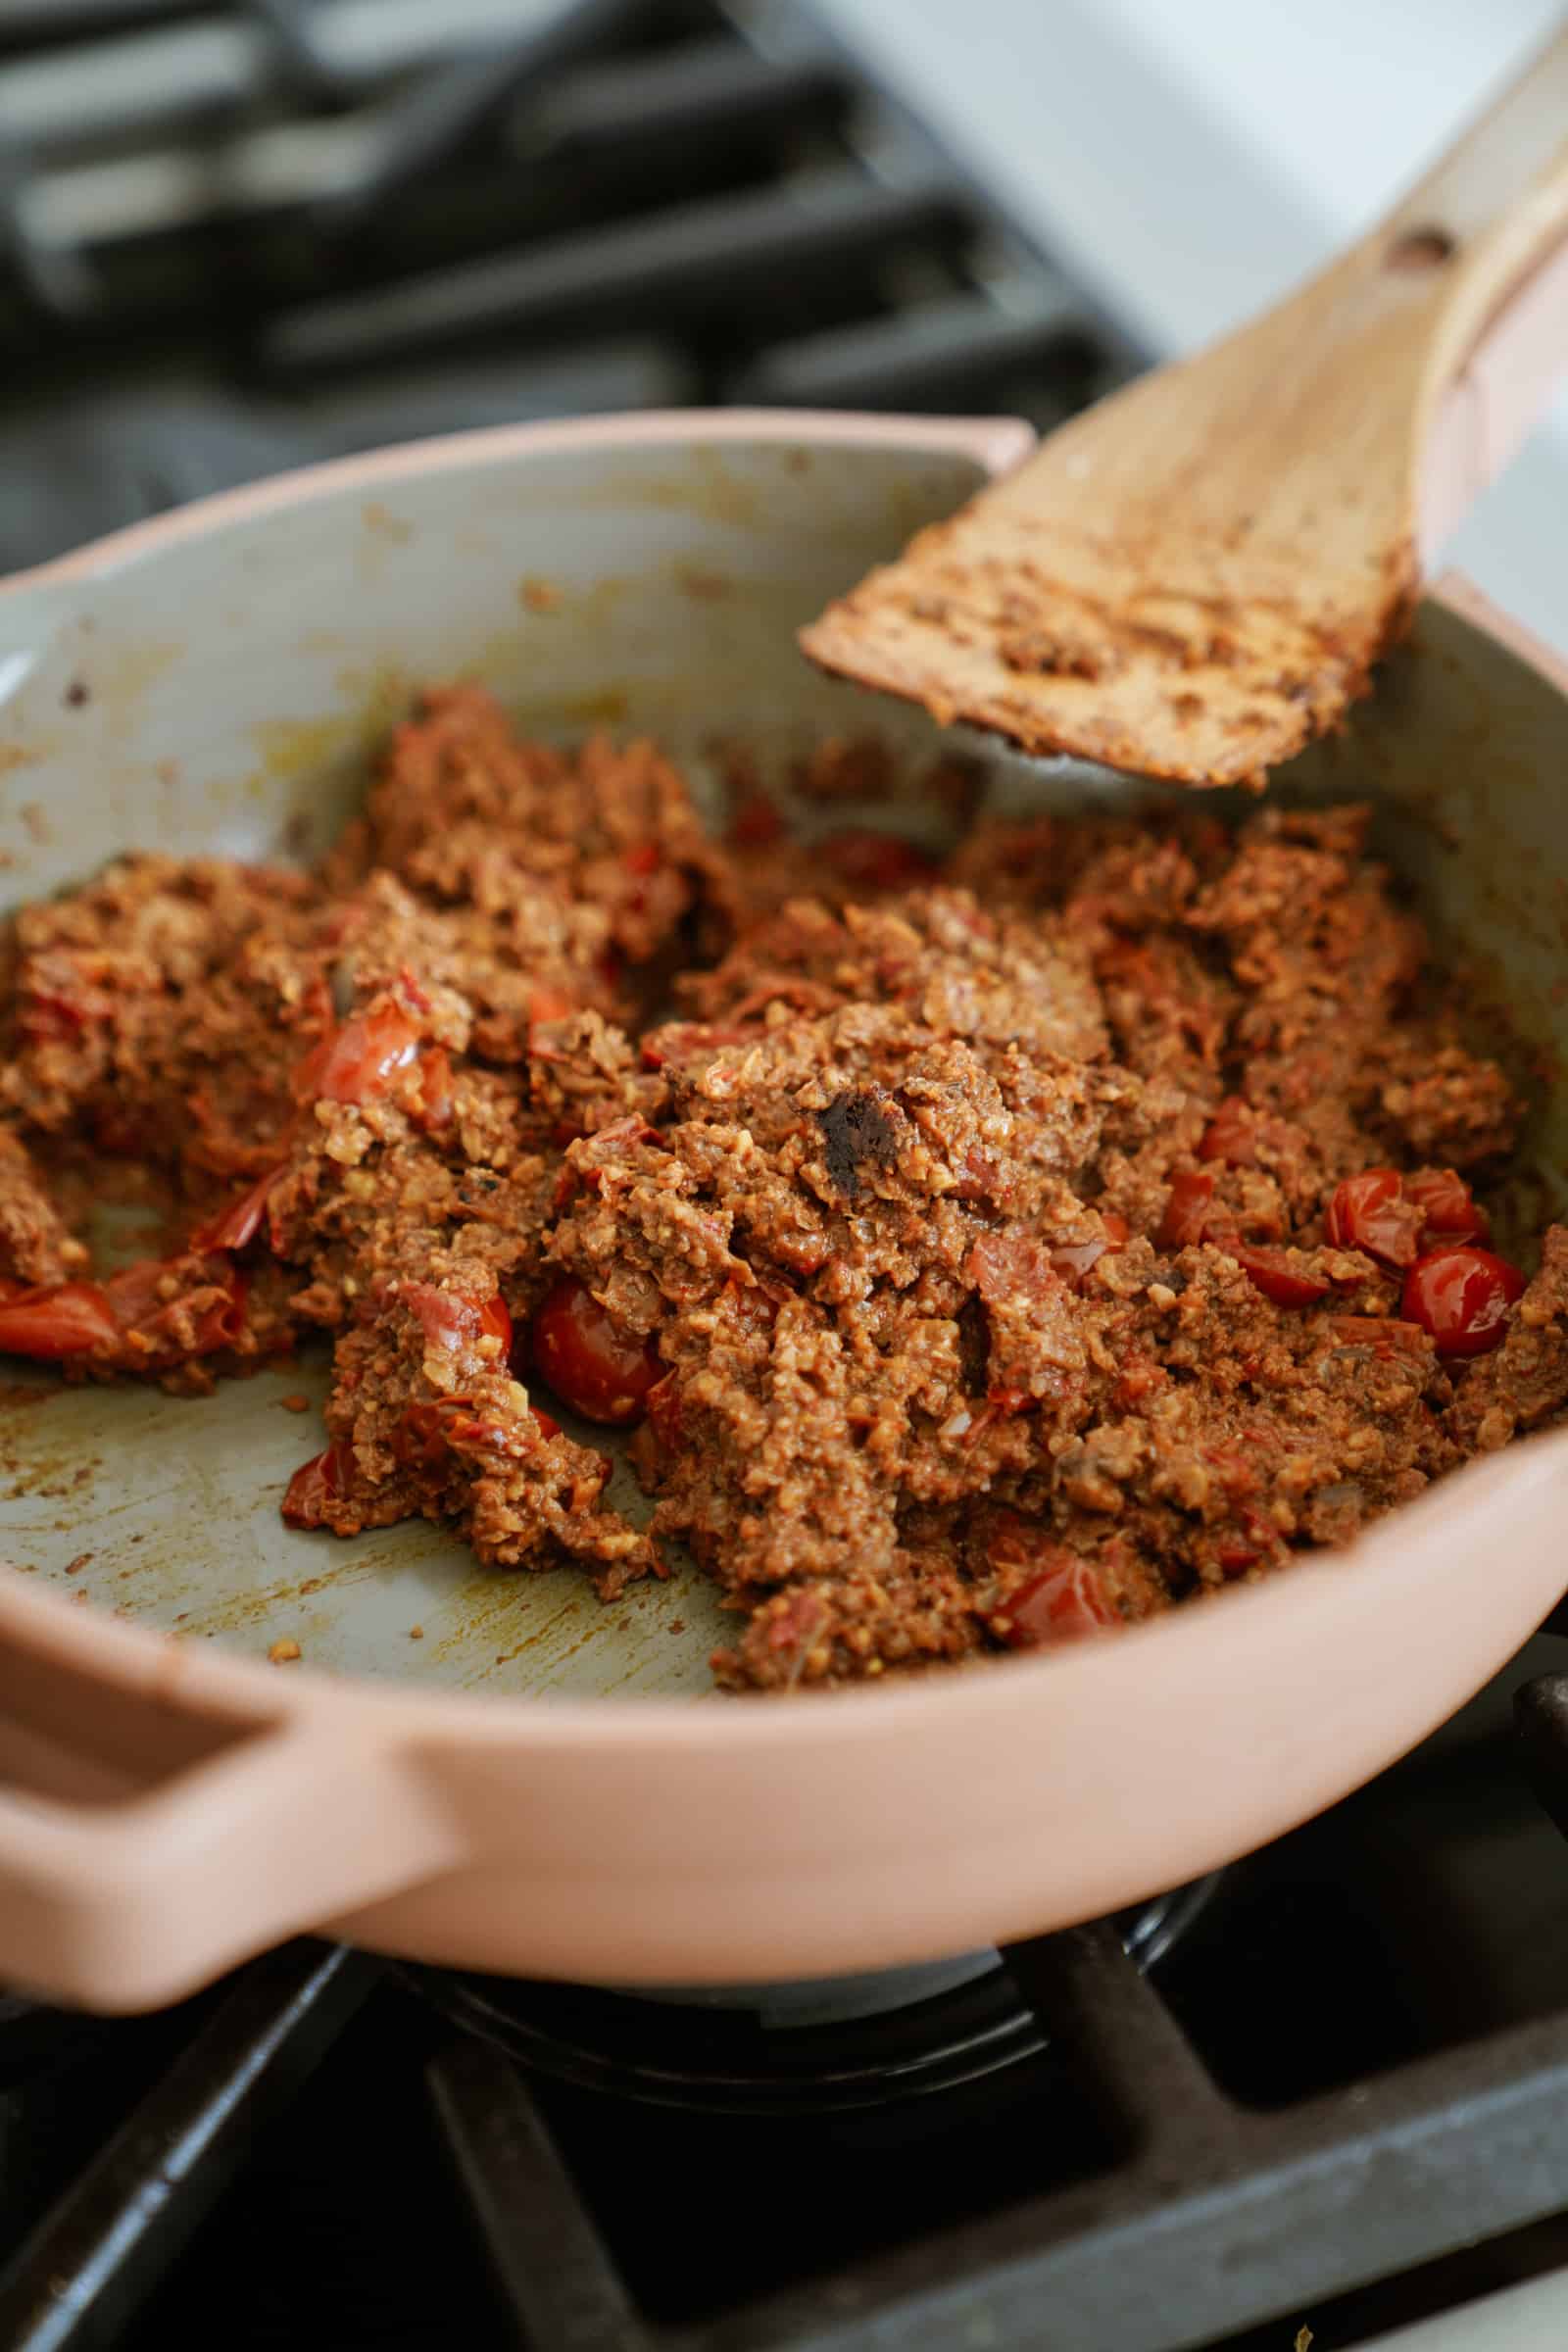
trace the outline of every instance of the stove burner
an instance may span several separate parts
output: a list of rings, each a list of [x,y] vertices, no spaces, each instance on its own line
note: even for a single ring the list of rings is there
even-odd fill
[[[970,2085],[1042,2057],[1048,2040],[1000,1953],[991,1949],[921,1967],[818,1981],[734,1988],[611,1989],[417,1969],[408,1972],[417,1990],[455,2023],[544,2077],[653,2105],[720,2113],[803,2116],[881,2106]],[[1198,1916],[1217,1881],[1211,1877],[1164,1896],[1117,1920],[1124,1946],[1142,1972],[1152,1970]]]

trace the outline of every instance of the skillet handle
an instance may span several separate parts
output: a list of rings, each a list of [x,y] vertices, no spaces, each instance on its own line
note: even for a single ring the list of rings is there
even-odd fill
[[[360,1725],[345,1728],[332,1709],[307,1704],[127,1795],[101,1772],[99,1792],[68,1797],[40,1792],[59,1774],[26,1772],[27,1735],[4,1742],[10,1785],[0,1786],[0,1982],[42,1997],[111,2013],[167,2005],[274,1942],[384,1898],[444,1869],[456,1855],[454,1831],[407,1770]],[[77,1764],[72,1776],[78,1788],[92,1780]],[[42,1741],[38,1756],[59,1754]]]

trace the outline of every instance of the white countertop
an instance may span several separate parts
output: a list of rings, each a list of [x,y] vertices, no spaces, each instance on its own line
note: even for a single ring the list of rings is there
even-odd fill
[[[1562,13],[1559,0],[1319,0],[1307,9],[1280,0],[814,0],[818,13],[858,49],[1001,200],[1130,329],[1163,357],[1193,348],[1267,304],[1373,218],[1494,84],[1545,37]],[[1553,642],[1568,647],[1568,397],[1446,551],[1505,606]]]

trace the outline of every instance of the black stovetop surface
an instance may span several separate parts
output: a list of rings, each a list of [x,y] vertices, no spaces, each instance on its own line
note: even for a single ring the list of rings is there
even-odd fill
[[[19,567],[161,508],[301,463],[439,432],[539,416],[711,403],[1015,413],[1052,425],[1129,371],[1131,347],[789,0],[2,0],[0,35],[0,571]]]
[[[1217,2343],[1283,2352],[1303,2325],[1325,2352],[1568,2261],[1567,2132],[1560,2126],[1568,2059],[1568,1853],[1527,1781],[1512,1720],[1513,1692],[1562,1659],[1561,1642],[1544,1636],[1454,1724],[1367,1788],[1197,1893],[1149,1991],[1105,1929],[1049,1938],[897,2017],[785,2028],[565,1987],[468,1984],[301,1944],[166,2017],[104,2023],[21,2013],[0,2018],[0,2343],[31,2352],[96,2343],[148,2352],[221,2318],[224,2346],[579,2346],[644,2352],[967,2343],[1143,2352]],[[1553,1713],[1546,1753],[1568,1758]]]

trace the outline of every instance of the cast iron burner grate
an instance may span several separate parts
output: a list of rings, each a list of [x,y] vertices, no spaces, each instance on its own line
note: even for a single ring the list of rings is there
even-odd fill
[[[444,2015],[534,2072],[603,2095],[702,2112],[800,2118],[873,2109],[971,2087],[1043,2057],[1047,2044],[1041,2024],[1001,1955],[993,1950],[944,1964],[878,1975],[718,1994],[648,1995],[422,1970],[413,1980]],[[1125,1948],[1141,1972],[1156,1968],[1199,1915],[1214,1882],[1205,1880],[1143,1907],[1118,1923]]]
[[[536,416],[695,404],[1010,411],[1050,426],[1127,374],[1136,357],[1117,332],[790,0],[217,0],[199,11],[171,0],[7,0],[0,7],[0,353],[8,393],[0,433],[0,572],[179,501],[312,460],[442,431]]]
[[[618,2352],[943,2352],[967,2341],[1054,2352],[1169,2352],[1216,2342],[1275,2352],[1308,2317],[1323,2345],[1364,2343],[1366,2328],[1563,2260],[1568,2182],[1568,2009],[1559,1984],[1568,1886],[1553,1822],[1568,1826],[1568,1674],[1527,1683],[1507,1740],[1503,1685],[1404,1764],[1279,1845],[1130,1924],[1090,1926],[892,1986],[895,2006],[869,2009],[865,1984],[775,2000],[774,2060],[693,2058],[691,2005],[402,1971],[320,1946],[293,1946],[169,2018],[84,2027],[76,2052],[33,2044],[52,2115],[110,2074],[141,2085],[15,2249],[0,2280],[0,2341],[12,2352],[162,2345],[248,2279],[225,2342],[480,2346],[511,2340]],[[1473,1936],[1496,1905],[1486,1879],[1420,1876],[1448,1832],[1533,1904],[1540,1969],[1508,1921],[1498,1949],[1525,1972],[1504,1984]],[[987,2073],[961,2027],[996,2001],[1004,1977],[1032,2042]],[[1394,1892],[1409,1946],[1382,1945],[1389,1986],[1370,1971],[1364,1899],[1379,1900],[1402,1855],[1415,1876]],[[773,2092],[858,2048],[853,2105]],[[1442,1898],[1453,1983],[1489,1994],[1447,2017],[1431,1903]],[[0,2099],[0,2216],[14,2222],[14,2111]],[[929,2095],[907,2099],[887,2051],[925,2049]],[[492,2303],[463,2231],[476,2219],[500,2294]],[[1359,2014],[1319,2036],[1308,2010],[1334,2011],[1351,1987]],[[603,2032],[604,2001],[639,2013],[622,2043]],[[1334,2054],[1298,2079],[1295,2060],[1319,2037]],[[431,2109],[451,2171],[435,2171]]]

